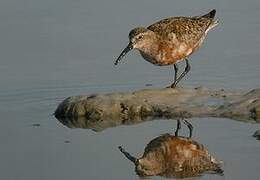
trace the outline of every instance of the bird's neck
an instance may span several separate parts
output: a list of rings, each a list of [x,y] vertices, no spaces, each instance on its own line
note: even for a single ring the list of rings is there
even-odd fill
[[[159,50],[159,44],[157,39],[150,39],[149,41],[144,44],[144,45],[137,49],[142,53],[140,54],[143,54],[150,57],[156,57],[157,54]]]

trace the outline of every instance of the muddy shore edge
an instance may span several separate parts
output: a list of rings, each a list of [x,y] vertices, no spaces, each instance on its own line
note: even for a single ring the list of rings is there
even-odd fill
[[[118,92],[106,94],[95,94],[75,96],[69,97],[59,104],[54,114],[57,119],[71,118],[76,119],[84,119],[90,123],[92,122],[105,121],[114,121],[119,123],[123,121],[141,121],[148,118],[175,118],[184,117],[188,118],[197,117],[213,117],[228,118],[236,120],[260,122],[260,88],[246,92],[238,91],[227,91],[223,89],[218,90],[214,90],[202,87],[195,88],[177,88],[173,89],[169,88],[159,89],[144,89],[131,92]]]

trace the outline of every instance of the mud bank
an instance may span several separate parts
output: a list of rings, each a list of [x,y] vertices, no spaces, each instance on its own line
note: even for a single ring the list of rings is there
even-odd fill
[[[180,88],[172,89],[168,88],[160,89],[145,89],[132,92],[118,92],[107,94],[97,94],[77,96],[73,96],[66,99],[60,103],[55,112],[55,117],[59,119],[64,119],[68,118],[82,121],[81,125],[100,122],[101,123],[116,124],[124,122],[139,122],[145,119],[154,118],[173,118],[184,117],[188,118],[195,117],[212,117],[229,118],[242,121],[251,121],[260,122],[260,89],[255,89],[248,92],[241,92],[227,91],[223,89],[217,90],[208,89],[203,87],[196,88]]]

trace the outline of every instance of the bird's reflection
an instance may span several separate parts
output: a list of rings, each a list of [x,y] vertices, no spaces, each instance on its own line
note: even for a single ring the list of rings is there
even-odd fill
[[[198,176],[205,172],[210,172],[219,174],[223,174],[223,170],[221,169],[220,162],[208,152],[206,148],[201,144],[191,139],[192,133],[192,125],[185,120],[183,122],[188,126],[189,130],[190,137],[178,136],[178,132],[181,124],[180,120],[178,120],[177,128],[174,135],[167,134],[161,135],[150,141],[145,148],[143,156],[141,158],[137,158],[129,154],[125,149],[120,146],[119,149],[129,160],[135,164],[135,170],[137,174],[142,177],[149,176],[155,176],[155,175],[167,177],[175,177],[179,178],[192,177]]]

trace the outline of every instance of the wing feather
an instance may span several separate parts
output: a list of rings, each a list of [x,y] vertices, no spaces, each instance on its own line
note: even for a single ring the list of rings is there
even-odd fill
[[[206,17],[202,16],[198,17],[173,17],[165,19],[164,19],[153,24],[146,28],[157,33],[161,38],[165,39],[169,38],[171,33],[174,33],[176,38],[180,41],[183,42],[190,44],[194,44],[198,42],[205,33],[212,23],[214,23],[213,19],[205,16]]]

